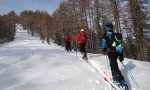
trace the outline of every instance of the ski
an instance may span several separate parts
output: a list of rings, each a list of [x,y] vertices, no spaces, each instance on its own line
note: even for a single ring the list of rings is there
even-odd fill
[[[119,76],[117,74],[114,78],[113,76],[113,79],[112,79],[115,84],[119,87],[122,89],[120,90],[128,90],[127,82],[125,80],[119,81],[117,77]]]
[[[113,90],[121,90],[121,88],[117,86],[117,85],[113,82],[113,80],[110,78],[109,74],[106,73],[102,68],[102,67],[100,67],[101,70],[96,69],[88,60],[82,60],[87,63],[89,66],[101,75],[104,81],[107,82],[113,88]],[[101,65],[100,66],[101,66]]]
[[[112,88],[112,90],[128,90],[128,89],[127,85],[125,88],[122,88],[119,82],[115,83],[115,82],[111,77],[105,70],[102,64],[98,65],[100,66],[100,70],[95,68],[92,64],[92,63],[89,62],[87,58],[86,56],[86,58],[82,58],[82,60],[88,64],[88,65],[102,76],[105,82],[109,84]]]
[[[110,85],[111,83],[115,84],[115,86],[117,86],[117,88],[119,88],[119,90],[130,90],[128,89],[127,82],[125,80],[123,84],[120,83],[117,79],[115,80],[110,77],[110,75],[106,73],[104,70],[105,75],[107,75],[106,77],[108,77],[111,80]],[[114,87],[113,87],[114,88]],[[118,89],[117,90],[118,90]]]
[[[106,81],[110,84],[113,89],[117,90],[121,90],[121,88],[117,85],[116,85],[108,73],[104,71],[104,67],[103,69],[102,65],[100,65],[101,67],[101,71],[103,71],[101,73]]]

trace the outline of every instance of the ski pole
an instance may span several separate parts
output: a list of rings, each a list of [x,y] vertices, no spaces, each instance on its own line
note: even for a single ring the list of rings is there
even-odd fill
[[[108,71],[112,79],[111,71],[110,64],[110,62],[108,56],[107,51],[105,51],[107,63]]]
[[[77,55],[77,46],[75,46],[76,48],[76,57]]]
[[[77,55],[77,50],[76,52],[76,57]]]
[[[77,45],[75,45],[76,51],[76,57],[77,55],[77,49],[78,49]]]
[[[105,51],[106,59],[109,72],[110,72],[109,60],[107,55],[107,51]]]
[[[132,79],[135,83],[139,89],[140,90],[140,88],[138,84],[133,75],[126,67],[123,63],[124,62],[121,62],[125,69],[129,74]]]

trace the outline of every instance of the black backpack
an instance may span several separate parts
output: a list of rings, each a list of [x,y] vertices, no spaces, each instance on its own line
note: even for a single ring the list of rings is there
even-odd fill
[[[107,46],[110,50],[115,51],[120,53],[123,51],[118,51],[117,46],[119,46],[123,48],[122,43],[122,34],[118,33],[116,33],[108,32],[106,38],[107,36],[106,40],[107,42]]]

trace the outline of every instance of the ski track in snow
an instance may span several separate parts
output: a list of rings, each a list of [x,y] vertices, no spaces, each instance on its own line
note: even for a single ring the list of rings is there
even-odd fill
[[[77,56],[75,51],[74,51],[70,53],[64,50],[64,47],[61,47],[51,42],[49,46],[47,43],[41,43],[38,36],[34,37],[30,36],[32,35],[27,34],[27,31],[24,31],[21,26],[18,25],[16,28],[17,31],[14,42],[5,43],[0,45],[0,90],[110,90],[110,85],[106,83],[102,77],[102,75],[93,69],[95,68],[98,70],[104,69],[109,74],[110,74],[107,59],[107,57],[103,55],[99,54],[89,54],[88,52],[88,59],[92,67],[87,63],[84,62],[81,58],[81,56],[79,52],[77,52]],[[133,75],[137,82],[140,87],[140,90],[149,90],[150,86],[149,87],[150,79],[150,63],[146,62],[137,61],[129,59],[125,59],[124,63],[126,67]],[[138,90],[137,86],[123,66],[119,61],[119,67],[125,77],[125,78],[128,83],[130,90]]]

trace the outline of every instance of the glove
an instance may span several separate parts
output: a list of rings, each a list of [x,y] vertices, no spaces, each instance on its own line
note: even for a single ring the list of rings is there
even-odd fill
[[[120,62],[124,61],[124,60],[123,56],[120,56],[119,58]]]
[[[123,47],[121,45],[117,45],[119,46],[116,46],[116,50],[119,54],[120,53],[123,51]]]

